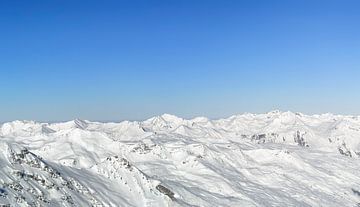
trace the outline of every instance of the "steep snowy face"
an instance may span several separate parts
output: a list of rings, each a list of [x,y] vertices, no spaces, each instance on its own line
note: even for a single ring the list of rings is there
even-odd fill
[[[217,120],[200,117],[188,120],[166,114],[140,122],[101,123],[84,120],[77,120],[61,123],[39,123],[31,121],[15,121],[0,125],[0,206],[360,206],[360,178],[358,174],[360,167],[360,117],[327,114],[311,116],[299,113],[274,111],[264,114],[243,114]]]

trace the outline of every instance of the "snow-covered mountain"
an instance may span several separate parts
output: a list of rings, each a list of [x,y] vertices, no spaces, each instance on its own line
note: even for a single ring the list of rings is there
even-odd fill
[[[32,121],[14,121],[0,125],[0,206],[232,206],[360,206],[360,117],[327,114],[317,115],[306,115],[299,113],[274,111],[264,114],[244,114],[216,120],[200,117],[189,120],[166,114],[140,122],[105,123],[77,120],[61,123],[40,123]]]

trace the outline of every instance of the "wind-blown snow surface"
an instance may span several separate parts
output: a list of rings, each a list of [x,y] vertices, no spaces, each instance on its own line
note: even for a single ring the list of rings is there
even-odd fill
[[[53,124],[28,121],[15,121],[0,125],[0,206],[239,206],[360,206],[360,117],[344,116],[328,114],[310,116],[297,113],[275,111],[265,114],[244,114],[218,120],[210,120],[203,117],[187,120],[166,114],[141,122],[102,123],[79,120]]]

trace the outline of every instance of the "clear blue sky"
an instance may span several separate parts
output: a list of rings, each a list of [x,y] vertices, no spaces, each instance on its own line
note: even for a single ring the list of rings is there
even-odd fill
[[[214,118],[246,112],[264,112],[275,109],[298,111],[306,113],[319,113],[328,112],[346,114],[360,114],[360,0],[323,0],[276,1],[260,0],[239,1],[210,0],[88,1],[77,0],[23,1],[4,0],[0,2],[0,121],[19,119],[52,120],[66,120],[77,118],[101,120],[143,119],[158,114],[169,113],[184,117],[203,115]]]

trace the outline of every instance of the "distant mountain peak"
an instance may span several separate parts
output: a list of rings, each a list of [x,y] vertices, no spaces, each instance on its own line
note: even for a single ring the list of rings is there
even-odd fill
[[[76,128],[82,129],[86,129],[88,126],[88,122],[86,120],[78,119],[78,118],[73,121],[75,125]]]

